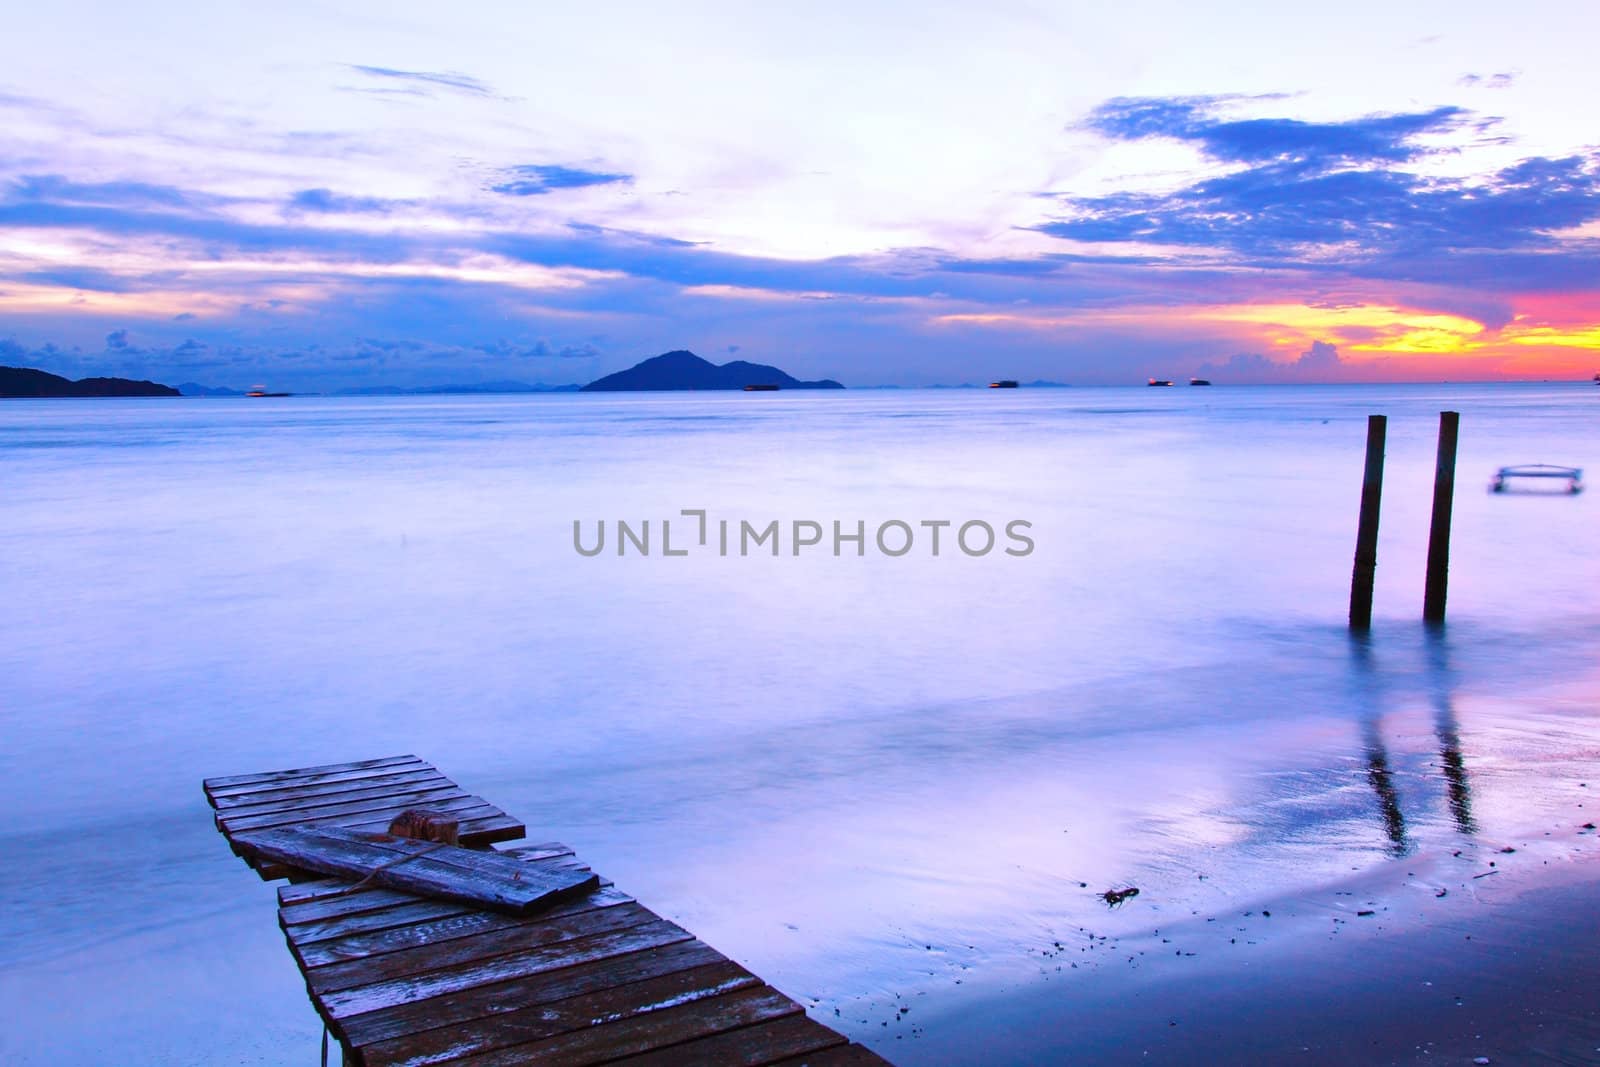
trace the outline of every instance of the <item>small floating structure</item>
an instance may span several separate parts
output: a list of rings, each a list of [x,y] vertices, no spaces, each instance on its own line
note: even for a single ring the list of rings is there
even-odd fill
[[[289,878],[278,891],[280,925],[317,1011],[341,1047],[345,1065],[454,1064],[605,1064],[624,1059],[635,1067],[673,1067],[680,1064],[808,1064],[814,1067],[871,1067],[888,1062],[807,1016],[801,1005],[599,877],[559,843],[491,848],[525,836],[524,825],[412,754],[340,764],[205,779],[203,786],[219,831],[263,879]]]
[[[997,380],[989,383],[989,388],[994,389],[1014,389],[1019,387],[1019,382],[1016,380]]]
[[[1174,384],[1172,380],[1155,379],[1154,377],[1148,379],[1147,385],[1151,387],[1170,387]]]
[[[1501,467],[1496,473],[1490,484],[1491,491],[1498,493],[1507,491],[1511,486],[1507,483],[1514,479],[1558,479],[1566,481],[1566,493],[1575,494],[1582,491],[1582,469],[1544,464],[1530,464],[1525,465]]]
[[[1193,377],[1191,377],[1189,381],[1189,386],[1211,386],[1212,382],[1208,379]]]

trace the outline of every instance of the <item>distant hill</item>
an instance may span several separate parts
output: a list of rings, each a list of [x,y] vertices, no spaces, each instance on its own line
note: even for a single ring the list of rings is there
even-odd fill
[[[177,387],[181,395],[188,397],[242,397],[246,395],[244,391],[223,387],[210,387],[194,382],[182,383]]]
[[[173,397],[181,395],[177,389],[148,381],[106,377],[92,377],[75,381],[36,369],[0,366],[0,397],[18,398],[31,397]]]
[[[801,381],[774,367],[741,361],[734,361],[718,366],[686,350],[677,350],[647,359],[633,367],[601,378],[583,387],[582,391],[737,390],[753,385],[775,385],[783,389],[843,389],[843,385],[833,380]]]

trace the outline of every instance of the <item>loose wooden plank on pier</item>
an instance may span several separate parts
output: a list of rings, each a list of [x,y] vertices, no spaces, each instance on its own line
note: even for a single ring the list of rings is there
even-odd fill
[[[459,844],[473,850],[525,836],[525,827],[496,806],[465,791],[432,765],[411,754],[280,771],[207,778],[203,783],[204,792],[215,811],[215,822],[238,854],[244,855],[238,836],[257,831],[303,825],[342,827],[362,831],[384,831],[395,817],[411,807],[446,811],[459,820]],[[305,870],[273,861],[255,862],[246,857],[265,879],[307,876]]]
[[[344,876],[361,883],[518,914],[526,914],[568,896],[598,888],[598,878],[592,873],[557,867],[528,864],[500,854],[475,852],[451,844],[415,841],[379,833],[364,833],[334,826],[300,825],[236,835],[235,840],[249,857],[326,875]]]
[[[635,1067],[670,1067],[685,1063],[843,1067],[869,1067],[886,1061],[805,1015],[802,1005],[596,876],[563,845],[548,842],[493,850],[488,841],[523,836],[523,825],[412,755],[206,781],[219,828],[246,859],[270,853],[278,859],[259,864],[263,877],[292,873],[302,881],[279,888],[279,921],[313,1003],[352,1065],[629,1064]],[[450,883],[567,887],[562,896],[532,914],[514,914],[366,881],[374,866],[397,861],[394,873],[414,866]],[[460,819],[462,848],[398,839],[385,834],[389,819],[407,806],[443,807]],[[361,852],[362,859],[341,877],[312,877],[306,842],[315,840],[324,853]]]

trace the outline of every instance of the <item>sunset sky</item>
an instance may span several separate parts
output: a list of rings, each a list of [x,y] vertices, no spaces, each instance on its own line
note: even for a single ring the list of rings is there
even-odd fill
[[[1238,382],[1590,377],[1600,366],[1600,68],[1592,61],[1600,14],[1594,3],[1354,3],[1337,6],[1149,4],[642,4],[118,4],[65,1],[8,16],[0,44],[0,364],[244,388],[586,381],[671,348],[777,364],[799,377],[910,385],[1008,377],[1106,385],[1197,374]]]

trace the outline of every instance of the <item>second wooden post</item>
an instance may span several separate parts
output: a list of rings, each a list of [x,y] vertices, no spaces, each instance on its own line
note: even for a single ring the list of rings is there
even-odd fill
[[[1424,618],[1427,622],[1437,623],[1445,620],[1455,469],[1458,438],[1459,412],[1445,411],[1440,413],[1440,419],[1434,492],[1426,575]]]

